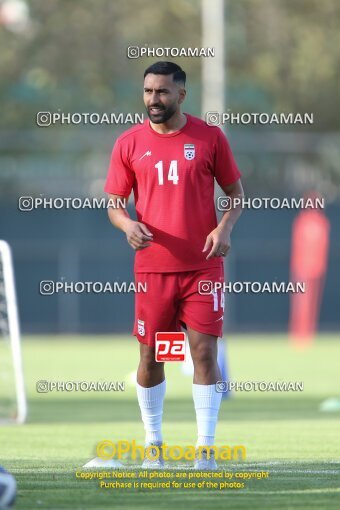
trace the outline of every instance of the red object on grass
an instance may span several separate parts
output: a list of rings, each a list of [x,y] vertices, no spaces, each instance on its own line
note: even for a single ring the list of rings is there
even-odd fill
[[[292,232],[291,265],[291,282],[305,282],[305,293],[291,293],[290,310],[289,331],[291,339],[296,346],[303,347],[311,344],[317,330],[325,276],[327,269],[329,245],[329,235],[330,227],[329,222],[323,210],[309,208],[300,212],[294,221]]]

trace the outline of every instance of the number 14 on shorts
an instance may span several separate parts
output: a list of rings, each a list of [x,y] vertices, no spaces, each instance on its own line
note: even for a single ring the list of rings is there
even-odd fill
[[[155,353],[155,359],[157,362],[174,361],[185,361],[186,337],[185,332],[156,332]]]

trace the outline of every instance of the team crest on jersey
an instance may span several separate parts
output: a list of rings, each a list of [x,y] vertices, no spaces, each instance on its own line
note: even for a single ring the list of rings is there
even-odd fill
[[[185,159],[190,160],[194,159],[195,157],[195,145],[193,144],[184,144],[184,155]]]
[[[138,333],[139,335],[144,337],[145,335],[145,322],[141,320],[138,319]]]

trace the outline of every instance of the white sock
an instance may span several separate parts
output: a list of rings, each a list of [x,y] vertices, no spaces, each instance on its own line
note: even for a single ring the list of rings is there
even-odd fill
[[[210,446],[214,445],[215,436],[215,432],[219,410],[221,402],[222,394],[216,391],[216,384],[208,385],[193,384],[193,397],[196,414],[198,436],[197,440],[196,447],[203,446]]]
[[[162,424],[163,404],[166,387],[166,380],[155,386],[148,388],[143,387],[137,383],[137,396],[146,435],[145,440],[145,444],[157,442],[162,442],[162,435],[161,428]]]

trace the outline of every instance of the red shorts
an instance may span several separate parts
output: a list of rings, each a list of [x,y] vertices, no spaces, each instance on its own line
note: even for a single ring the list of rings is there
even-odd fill
[[[135,297],[135,320],[133,333],[141,343],[151,346],[155,345],[155,332],[172,332],[181,331],[181,326],[188,327],[202,333],[221,337],[223,329],[224,297],[221,289],[216,292],[209,291],[209,284],[199,286],[199,282],[203,281],[210,282],[224,282],[223,266],[194,271],[169,273],[135,273],[136,287],[139,282],[146,284],[146,292],[138,292]]]

